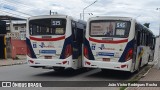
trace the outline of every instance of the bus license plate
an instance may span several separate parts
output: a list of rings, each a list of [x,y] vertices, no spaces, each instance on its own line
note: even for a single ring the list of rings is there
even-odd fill
[[[109,62],[110,60],[110,58],[103,58],[103,61]]]
[[[52,56],[45,56],[45,59],[52,59]]]

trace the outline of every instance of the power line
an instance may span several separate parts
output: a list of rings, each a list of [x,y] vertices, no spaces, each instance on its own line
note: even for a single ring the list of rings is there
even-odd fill
[[[19,7],[20,6],[24,6],[31,9],[35,9],[35,8],[35,7],[28,5],[29,4],[25,4],[17,1],[12,2],[14,1],[3,0],[6,2],[14,4]],[[37,8],[37,6],[36,9],[45,10],[47,9],[43,8]],[[15,2],[20,4],[16,5],[18,4],[15,4]]]
[[[0,10],[0,12],[7,13],[13,15],[20,16],[25,18],[29,18],[28,17],[24,17],[24,16],[12,13],[6,11]]]
[[[11,1],[2,0],[4,1],[4,3],[10,4],[14,5],[13,4],[17,7],[23,6],[24,8],[24,6],[28,8],[33,8],[33,7],[20,3],[16,1],[13,2]],[[20,4],[15,4],[17,3],[19,3]],[[16,2],[16,3],[15,3],[15,2]]]
[[[11,11],[20,13],[28,16],[33,16],[31,15],[20,11],[16,11],[11,9],[7,9],[7,10],[11,10]],[[6,9],[6,8],[5,7],[5,9]]]
[[[25,9],[28,8],[28,9],[35,9],[35,7],[32,6],[32,7],[27,5],[27,4],[25,4],[15,1],[14,2],[13,1],[3,0],[3,4],[7,4],[17,8],[24,8],[24,5],[26,7]],[[16,10],[13,10],[9,8],[5,8],[5,9],[8,9],[13,11],[18,12],[26,15],[25,15],[34,16],[30,14],[29,14],[19,11],[18,10],[16,11]],[[39,10],[45,10],[46,11],[46,9],[43,8],[36,8],[36,9],[39,9]],[[20,4],[15,4],[15,2]],[[20,6],[23,6],[23,7]],[[4,8],[4,7],[3,8]],[[42,14],[43,14],[43,13]]]
[[[32,15],[22,12],[17,10],[17,11],[10,8],[3,7],[3,5],[2,6],[2,8],[16,12],[20,13],[25,15],[32,16]],[[7,3],[2,2],[2,4],[5,4]]]

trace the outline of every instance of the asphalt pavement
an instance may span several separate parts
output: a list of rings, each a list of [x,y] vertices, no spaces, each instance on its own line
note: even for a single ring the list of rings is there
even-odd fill
[[[134,75],[131,75],[125,72],[116,71],[110,70],[106,70],[108,71],[103,72],[99,69],[90,69],[92,70],[80,69],[76,70],[68,69],[64,71],[60,72],[56,72],[52,69],[48,69],[34,68],[30,67],[25,63],[21,63],[23,64],[17,64],[5,66],[0,67],[0,81],[94,81],[118,81],[128,80]],[[119,87],[44,87],[42,88],[29,88],[29,90],[76,90],[98,90],[119,90]],[[28,88],[19,88],[13,87],[15,88],[0,88],[0,90],[28,90]],[[76,84],[80,84],[82,83],[78,83]],[[99,84],[101,83],[96,83]]]
[[[82,69],[75,70],[69,69],[66,70],[61,72],[56,72],[52,69],[33,68],[28,66],[26,63],[26,59],[24,58],[22,58],[18,60],[7,59],[9,60],[0,60],[0,81],[94,81],[124,81],[128,80],[134,76],[135,74],[136,73],[131,74],[126,72],[110,70],[105,70],[107,71],[103,72],[99,69],[93,69],[87,70],[82,68]],[[119,87],[44,87],[42,88],[29,88],[29,90],[76,90],[74,89],[79,90],[118,90],[121,88]],[[17,87],[11,88],[2,88],[1,86],[0,90],[28,90],[28,88],[15,88]],[[100,84],[102,83],[97,83],[97,85]],[[135,87],[134,90],[137,90]],[[80,84],[82,83],[78,83],[76,84]],[[133,90],[133,88],[131,89]]]

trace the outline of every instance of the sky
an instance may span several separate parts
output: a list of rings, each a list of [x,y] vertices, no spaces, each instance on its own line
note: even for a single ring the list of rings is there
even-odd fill
[[[89,6],[89,7],[84,10],[84,20],[88,21],[88,18],[98,16],[113,16],[132,17],[136,19],[136,20],[142,24],[146,23],[150,23],[150,29],[155,35],[159,35],[160,19],[160,0],[137,0],[139,1],[133,0],[0,0],[0,15],[10,15],[23,18],[27,18],[32,16],[43,15],[49,15],[49,11],[56,12],[59,14],[62,14],[69,15],[78,19],[80,19],[80,15],[85,7]],[[91,3],[95,2],[94,4]],[[91,6],[88,5],[92,4]],[[159,8],[158,10],[156,9]],[[93,14],[88,14],[91,13]]]

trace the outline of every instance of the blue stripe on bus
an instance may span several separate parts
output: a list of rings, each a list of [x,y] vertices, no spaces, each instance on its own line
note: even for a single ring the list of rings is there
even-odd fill
[[[39,53],[44,54],[56,54],[56,50],[40,50]]]
[[[27,38],[26,39],[27,48],[30,50],[31,58],[37,58],[31,44],[30,40]]]
[[[129,42],[127,44],[124,51],[123,52],[119,60],[119,62],[126,62],[125,59],[128,52],[131,48],[133,49],[134,48],[135,40],[134,39]]]
[[[100,53],[99,51],[98,56],[114,56],[114,53],[101,52]]]

